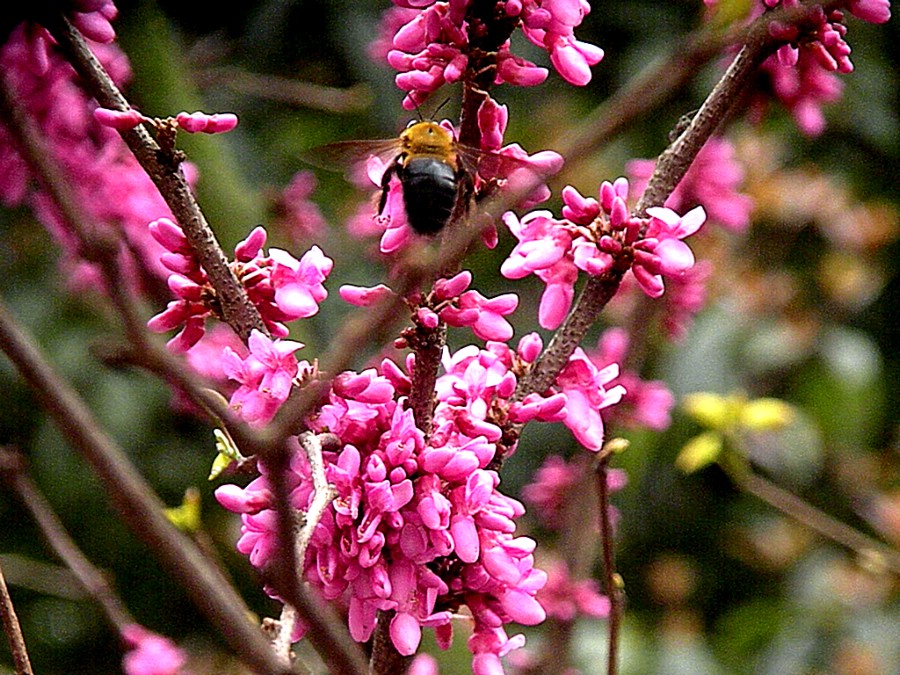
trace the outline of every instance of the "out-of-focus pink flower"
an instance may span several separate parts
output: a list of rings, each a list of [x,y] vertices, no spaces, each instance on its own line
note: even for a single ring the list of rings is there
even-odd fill
[[[344,301],[357,306],[364,307],[374,305],[381,301],[386,297],[394,295],[394,291],[384,284],[380,284],[370,288],[347,285],[342,286],[339,290],[339,295]]]
[[[310,171],[299,171],[292,178],[279,197],[278,204],[279,216],[285,227],[295,241],[304,241],[323,234],[325,230],[325,220],[318,206],[309,199],[316,186],[316,178],[314,173]]]
[[[126,675],[179,675],[184,673],[183,669],[187,660],[186,654],[170,640],[152,632],[137,624],[129,624],[122,628],[121,635],[129,650],[123,658],[123,670]]]
[[[596,618],[607,618],[611,605],[608,597],[600,593],[596,580],[590,578],[577,580],[573,579],[566,564],[561,561],[556,561],[547,568],[548,582],[537,596],[549,616],[561,621],[570,622],[581,616]]]
[[[168,273],[158,260],[163,250],[150,234],[146,223],[170,212],[157,189],[114,129],[100,123],[95,116],[96,105],[81,87],[72,68],[55,49],[46,49],[52,40],[43,28],[24,24],[14,29],[0,50],[0,68],[11,91],[42,136],[51,157],[66,180],[78,208],[98,231],[119,245],[116,254],[122,284],[134,293],[144,293],[146,281],[164,279]],[[0,202],[8,206],[28,205],[62,248],[61,265],[74,289],[106,290],[103,278],[95,262],[83,259],[84,248],[51,197],[42,188],[18,153],[18,145],[0,123]],[[87,34],[90,38],[111,41],[114,35],[108,21],[116,15],[113,2],[94,3],[72,17],[76,24],[94,26]],[[116,45],[92,42],[89,46],[115,82],[122,87],[130,77],[129,61]],[[192,182],[197,173],[186,163],[185,173]],[[127,118],[135,113],[122,113]]]
[[[738,191],[744,175],[743,166],[736,160],[733,145],[724,137],[712,137],[707,141],[682,179],[666,200],[664,205],[680,213],[697,205],[702,205],[710,221],[736,232],[744,231],[749,224],[752,205],[752,199]],[[632,188],[639,194],[644,190],[655,167],[655,160],[632,160],[626,167]]]
[[[675,403],[675,398],[664,382],[643,380],[637,373],[626,370],[619,374],[617,381],[626,390],[619,404],[610,409],[606,422],[622,425],[627,428],[637,428],[644,427],[656,431],[663,431],[671,425],[671,411]],[[600,369],[612,364],[626,362],[629,348],[629,338],[627,332],[620,328],[610,328],[603,333],[598,341],[597,350],[588,355]],[[667,299],[672,295],[674,289],[670,287]]]

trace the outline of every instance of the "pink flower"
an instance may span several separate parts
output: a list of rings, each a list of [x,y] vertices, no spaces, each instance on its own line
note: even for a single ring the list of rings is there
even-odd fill
[[[123,658],[123,670],[126,675],[178,675],[184,672],[183,668],[187,660],[186,654],[172,642],[168,639],[152,632],[137,624],[129,624],[122,628],[121,635],[129,650]]]
[[[618,367],[615,363],[599,370],[581,348],[576,348],[568,363],[557,377],[556,384],[566,396],[567,415],[565,421],[566,426],[572,431],[578,441],[587,449],[595,452],[601,449],[604,438],[604,424],[600,411],[619,402],[625,393],[625,389],[620,385],[616,385],[607,390],[607,386],[618,376]]]
[[[572,578],[567,565],[561,561],[557,561],[548,568],[548,581],[538,596],[548,615],[560,621],[571,622],[580,616],[586,616],[596,618],[605,618],[609,615],[610,599],[599,592],[597,581],[590,578],[577,580]]]
[[[333,261],[325,255],[318,246],[314,246],[298,261],[285,251],[278,249],[270,249],[269,255],[274,264],[271,279],[275,293],[274,298],[279,309],[292,318],[306,318],[318,313],[318,304],[328,296],[323,284],[333,266]]]
[[[694,258],[690,249],[681,239],[695,233],[705,221],[706,216],[702,207],[698,206],[682,217],[667,207],[652,207],[647,210],[650,220],[644,237],[634,244],[634,263],[632,271],[645,293],[653,297],[660,297],[662,290],[662,275],[677,277],[694,265]]]
[[[230,379],[237,381],[241,385],[229,400],[229,405],[238,412],[243,419],[254,426],[261,426],[270,421],[289,395],[299,368],[294,352],[302,347],[302,343],[286,340],[272,340],[257,330],[253,330],[248,343],[250,354],[244,359],[227,346],[222,356],[223,368]],[[304,362],[305,369],[310,367]]]
[[[235,260],[230,266],[246,290],[248,298],[258,310],[268,331],[276,337],[285,337],[289,332],[284,322],[311,316],[318,312],[318,304],[328,295],[323,284],[334,263],[315,245],[299,261],[282,249],[270,249],[268,257],[262,253],[268,235],[263,227],[257,227],[235,247]],[[206,274],[180,228],[171,220],[163,218],[151,223],[149,229],[154,238],[169,250],[161,258],[162,263],[173,272],[168,278],[168,286],[176,298],[166,309],[148,322],[148,328],[155,332],[165,332],[183,325],[182,330],[167,345],[170,350],[177,353],[191,348],[204,335],[206,318],[219,312],[214,292]]]
[[[512,314],[518,305],[518,296],[513,293],[505,294],[492,299],[485,298],[477,291],[471,290],[465,292],[452,303],[443,308],[438,314],[442,320],[453,326],[470,326],[475,334],[481,339],[503,341],[509,340],[513,334],[512,326],[502,317]]]
[[[47,145],[48,153],[69,185],[76,204],[101,235],[119,244],[116,256],[122,282],[131,293],[143,293],[146,282],[166,278],[168,272],[158,261],[163,250],[147,230],[147,223],[170,212],[155,186],[115,130],[98,122],[94,112],[97,106],[78,83],[75,73],[56,48],[46,48],[53,41],[42,27],[21,25],[13,30],[0,51],[0,67],[13,96],[17,98]],[[74,289],[107,290],[95,261],[83,259],[84,247],[18,153],[17,145],[0,123],[0,202],[8,206],[24,205],[30,208],[62,248],[61,265]],[[70,15],[74,23],[87,30],[87,37],[109,42],[115,37],[109,23],[116,11],[112,2],[98,2]],[[130,67],[124,54],[113,44],[90,43],[92,51],[120,87],[130,76]],[[197,176],[191,165],[184,164],[190,182]]]

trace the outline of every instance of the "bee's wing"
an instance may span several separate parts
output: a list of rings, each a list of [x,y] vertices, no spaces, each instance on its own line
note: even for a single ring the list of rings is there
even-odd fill
[[[316,147],[301,152],[300,159],[314,166],[330,170],[347,171],[355,171],[371,157],[375,156],[379,157],[386,162],[398,153],[399,139],[381,139],[379,140],[358,140],[342,141]]]

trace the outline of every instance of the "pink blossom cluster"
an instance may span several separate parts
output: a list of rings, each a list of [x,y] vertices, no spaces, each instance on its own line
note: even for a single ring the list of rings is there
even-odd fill
[[[694,258],[690,248],[681,240],[699,230],[706,217],[703,208],[698,206],[682,216],[666,206],[649,208],[645,219],[631,215],[627,205],[629,186],[627,179],[621,177],[613,183],[605,181],[600,186],[599,199],[585,198],[570,185],[563,189],[563,219],[557,219],[548,211],[534,211],[520,218],[508,211],[502,220],[519,241],[501,267],[501,274],[515,280],[533,273],[545,283],[539,309],[539,323],[544,328],[553,329],[559,326],[570,309],[579,270],[595,276],[630,270],[644,293],[651,297],[660,297],[665,290],[663,277],[678,278],[693,266]]]
[[[761,70],[769,75],[771,94],[788,109],[801,131],[808,136],[817,136],[823,132],[825,124],[822,105],[839,99],[843,85],[835,74],[852,72],[853,66],[850,57],[851,49],[845,39],[847,28],[844,22],[844,13],[837,9],[826,11],[821,5],[813,5],[813,14],[800,24],[771,21],[768,30],[773,37],[785,43],[761,65]],[[884,23],[890,19],[890,0],[849,0],[845,5],[847,11],[861,20],[872,23]],[[754,17],[762,14],[765,10],[780,6],[789,8],[801,5],[800,0],[763,0],[756,7]],[[759,119],[765,111],[768,95],[760,93],[753,102],[752,115]]]
[[[185,653],[168,639],[152,632],[137,624],[129,624],[121,629],[121,636],[129,650],[124,656],[122,665],[125,675],[181,675],[187,672],[184,668],[187,660]]]
[[[585,86],[591,79],[590,68],[604,58],[601,48],[576,40],[573,34],[591,8],[586,0],[504,0],[497,3],[494,16],[486,19],[469,12],[472,3],[468,0],[452,0],[448,2],[409,0],[394,0],[396,5],[411,12],[403,14],[393,10],[383,27],[394,32],[387,58],[389,64],[399,72],[396,78],[397,87],[407,92],[403,105],[408,110],[414,109],[441,86],[461,80],[478,50],[478,39],[490,30],[489,22],[507,25],[509,33],[518,25],[528,40],[549,53],[551,62],[562,77],[572,84]],[[496,84],[507,82],[519,86],[538,85],[546,79],[547,70],[511,52],[508,38],[496,51]]]
[[[147,222],[170,212],[159,192],[114,130],[97,123],[92,114],[96,106],[80,86],[73,70],[58,52],[45,29],[24,24],[14,29],[0,52],[0,66],[7,84],[20,104],[25,108],[63,174],[68,180],[68,188],[90,225],[109,233],[119,242],[118,260],[124,283],[134,290],[140,290],[149,277],[165,278],[166,271],[158,260],[163,250],[147,231]],[[16,141],[0,123],[0,200],[5,206],[28,205],[65,251],[62,262],[75,288],[103,288],[101,276],[95,265],[82,257],[82,245],[48,193],[36,185],[32,172],[18,152]],[[130,77],[130,67],[124,54],[114,45],[91,43],[92,50],[115,82],[121,85]],[[115,9],[111,2],[94,2],[84,5],[98,8],[94,13],[81,15],[83,22],[98,24],[95,38]],[[195,172],[187,165],[188,178],[193,179]]]
[[[753,204],[752,199],[739,191],[744,177],[744,169],[735,156],[734,147],[727,138],[714,136],[709,139],[698,154],[685,175],[663,204],[677,212],[683,212],[697,205],[703,205],[709,222],[718,224],[734,232],[742,232],[749,226]],[[638,159],[627,162],[626,170],[631,188],[637,194],[643,193],[657,162],[650,159]]]
[[[282,249],[271,248],[265,256],[262,251],[267,235],[265,228],[257,227],[235,247],[235,260],[231,265],[235,274],[244,287],[250,300],[258,309],[268,331],[275,337],[285,337],[288,333],[285,322],[312,316],[318,312],[319,303],[328,296],[323,284],[334,263],[315,245],[298,260]],[[181,353],[191,348],[204,336],[207,317],[218,315],[219,309],[217,299],[206,273],[180,227],[167,217],[151,222],[149,229],[152,235],[167,251],[161,256],[162,265],[170,271],[167,284],[176,299],[170,302],[166,309],[148,322],[148,328],[155,332],[165,332],[181,327],[180,331],[167,345],[172,352]]]
[[[609,379],[574,356],[574,371],[561,375],[557,390],[512,401],[518,377],[541,352],[541,340],[535,333],[522,339],[516,351],[499,342],[488,342],[484,350],[471,345],[443,358],[444,372],[436,382],[432,433],[427,437],[416,425],[407,400],[411,387],[410,375],[388,358],[377,369],[344,373],[335,378],[327,402],[306,422],[311,432],[336,434],[340,448],[324,452],[327,479],[338,495],[312,534],[305,562],[305,577],[327,600],[345,599],[350,632],[361,643],[371,638],[378,610],[392,610],[390,633],[395,648],[404,656],[415,653],[424,627],[434,628],[439,645],[448,647],[452,639],[451,620],[463,605],[468,608],[474,628],[468,643],[475,673],[503,673],[500,658],[525,642],[521,635],[510,637],[505,628],[511,622],[534,626],[546,617],[535,595],[545,585],[546,575],[534,567],[534,540],[515,535],[516,521],[524,512],[523,505],[499,492],[499,476],[492,467],[506,453],[504,427],[509,423],[564,421],[596,442],[602,435],[602,420],[590,417],[596,428],[588,432],[580,419],[586,401],[602,409],[622,396],[621,388],[604,389]],[[264,464],[260,476],[244,488],[225,484],[215,492],[221,505],[242,515],[242,535],[237,545],[255,567],[264,567],[278,546],[271,480]],[[309,465],[299,446],[291,459],[289,481],[291,506],[305,512],[314,493]],[[250,344],[252,355],[261,347],[270,354],[277,344]],[[415,368],[414,357],[408,357],[407,368]],[[290,344],[280,351],[281,356],[294,348]]]

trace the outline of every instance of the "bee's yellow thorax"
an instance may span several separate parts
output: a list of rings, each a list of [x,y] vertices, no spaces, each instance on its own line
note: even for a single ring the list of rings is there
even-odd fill
[[[421,121],[413,124],[401,133],[400,139],[403,150],[409,157],[425,155],[434,157],[448,163],[455,163],[456,156],[455,143],[450,132],[435,122],[427,121]]]

